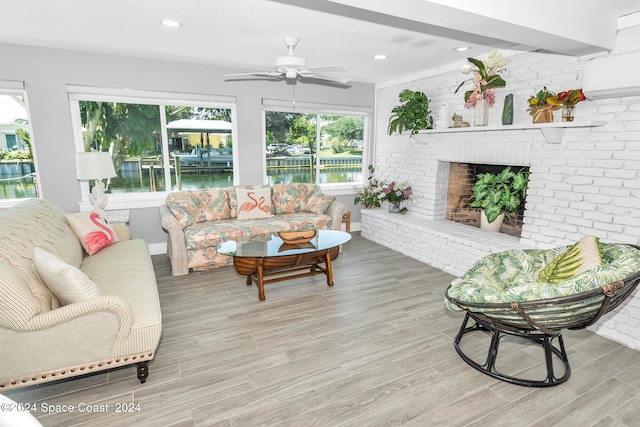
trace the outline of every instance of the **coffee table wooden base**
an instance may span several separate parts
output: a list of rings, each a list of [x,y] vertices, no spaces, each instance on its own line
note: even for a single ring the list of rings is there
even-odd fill
[[[255,283],[258,287],[260,300],[265,301],[264,284],[301,277],[323,274],[327,275],[327,286],[333,286],[333,282],[331,262],[337,258],[339,254],[339,247],[334,247],[329,249],[301,254],[270,257],[234,257],[234,265],[235,269],[238,274],[247,276],[246,283],[249,286]],[[268,279],[264,277],[278,275],[279,277]],[[324,268],[319,264],[324,263]]]

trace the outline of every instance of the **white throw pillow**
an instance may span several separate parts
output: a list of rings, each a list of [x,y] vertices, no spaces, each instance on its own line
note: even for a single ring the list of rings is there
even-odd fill
[[[84,300],[97,297],[102,295],[101,291],[95,282],[94,282],[79,269],[64,262],[54,255],[39,247],[34,247],[33,260],[37,271],[47,286],[56,296],[62,305],[65,305]]]

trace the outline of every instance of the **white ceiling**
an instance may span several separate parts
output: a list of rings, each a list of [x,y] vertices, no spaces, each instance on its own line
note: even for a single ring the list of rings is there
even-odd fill
[[[614,47],[618,17],[640,12],[640,2],[635,0],[539,0],[528,2],[509,0],[394,0],[58,0],[0,0],[0,42],[226,66],[242,71],[262,70],[272,66],[275,57],[287,54],[282,37],[294,34],[302,39],[294,53],[307,58],[308,66],[341,65],[349,71],[341,74],[358,82],[379,83],[463,60],[468,56],[481,57],[492,47],[517,50],[541,50],[572,55],[582,55],[610,50]],[[164,18],[182,22],[181,28],[171,29],[159,24]],[[465,44],[472,47],[467,53],[454,52],[452,48]],[[386,61],[373,60],[373,54],[385,53],[389,57]]]

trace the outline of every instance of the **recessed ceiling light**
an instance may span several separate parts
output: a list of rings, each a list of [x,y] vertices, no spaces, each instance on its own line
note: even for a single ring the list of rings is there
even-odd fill
[[[161,21],[161,24],[167,27],[174,28],[180,27],[181,25],[181,23],[177,21],[166,19],[168,20],[165,20]]]
[[[388,57],[384,54],[375,54],[373,58],[377,60],[383,60],[387,58]]]
[[[457,46],[459,47],[455,47],[453,50],[457,52],[463,52],[468,50],[471,48],[468,46]]]

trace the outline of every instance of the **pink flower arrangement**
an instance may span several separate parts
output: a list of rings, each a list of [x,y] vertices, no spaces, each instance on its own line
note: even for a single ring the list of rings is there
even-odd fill
[[[501,87],[505,87],[506,83],[500,75],[505,70],[506,60],[496,49],[491,49],[486,60],[482,61],[474,58],[467,58],[470,64],[466,64],[461,71],[465,74],[474,73],[473,77],[462,82],[458,87],[455,92],[456,93],[461,89],[465,82],[470,81],[473,83],[473,89],[465,92],[465,107],[474,107],[478,100],[484,99],[489,106],[493,106],[495,102],[495,88]]]
[[[382,193],[380,196],[381,200],[386,201],[393,204],[398,204],[407,200],[411,199],[412,193],[412,188],[406,182],[402,181],[398,182],[394,181],[390,183],[382,185]]]

